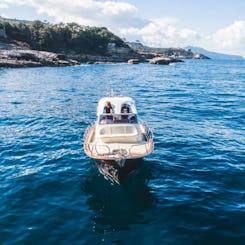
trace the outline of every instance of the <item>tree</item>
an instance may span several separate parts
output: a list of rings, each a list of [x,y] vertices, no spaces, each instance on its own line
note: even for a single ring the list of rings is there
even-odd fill
[[[17,21],[13,22],[5,21],[3,25],[1,21],[0,24],[5,26],[6,32],[9,37],[14,41],[20,41],[25,42],[30,45],[31,48],[35,49],[58,52],[66,52],[72,51],[77,53],[94,54],[104,54],[106,51],[109,43],[114,43],[117,47],[121,47],[128,46],[121,39],[109,31],[104,27],[101,28],[97,27],[82,26],[76,23],[70,23],[66,24],[62,23],[56,24],[52,24],[44,23],[40,21],[26,22]]]

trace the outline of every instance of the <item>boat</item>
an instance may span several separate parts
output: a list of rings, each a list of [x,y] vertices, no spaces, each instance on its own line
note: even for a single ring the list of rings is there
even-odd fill
[[[114,96],[110,97],[104,97],[99,100],[97,108],[97,114],[96,121],[89,126],[84,135],[84,150],[87,156],[95,160],[96,165],[101,173],[105,176],[120,184],[131,174],[139,168],[141,164],[141,159],[153,152],[154,147],[153,136],[152,132],[144,122],[140,120],[136,108],[135,102],[131,97]],[[105,111],[105,105],[110,104],[110,110]]]

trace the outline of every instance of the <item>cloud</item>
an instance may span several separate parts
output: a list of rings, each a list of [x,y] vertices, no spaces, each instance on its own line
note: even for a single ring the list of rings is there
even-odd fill
[[[72,1],[72,5],[70,0],[56,0],[56,4],[55,9],[53,1],[47,0],[41,3],[40,5],[38,1],[33,1],[34,5],[37,9],[39,13],[44,13],[55,18],[58,21],[70,22],[75,21],[85,25],[108,26],[115,27],[119,23],[123,26],[129,26],[130,22],[134,23],[137,19],[137,10],[134,6],[127,3],[119,2],[111,2],[107,1],[103,3],[103,2],[87,0],[78,0]]]
[[[166,47],[187,46],[192,42],[196,41],[200,39],[200,37],[197,32],[189,29],[182,29],[178,30],[175,26],[177,20],[172,18],[159,18],[150,20],[147,24],[141,28],[133,28],[123,29],[119,30],[119,34],[131,37],[133,39],[138,39],[143,41],[147,45],[155,47]]]
[[[0,3],[0,9],[8,8],[8,5],[7,4],[3,2],[4,3]]]
[[[183,29],[177,29],[177,19],[162,18],[160,19],[154,19],[150,20],[146,25],[140,28],[135,28],[133,27],[125,29],[124,28],[120,29],[118,33],[122,36],[130,37],[133,40],[141,40],[144,44],[155,47],[184,47],[189,45],[202,47],[213,51],[239,55],[245,56],[245,21],[236,21],[230,25],[226,27],[220,29],[209,35],[203,36],[193,30],[185,28]]]
[[[210,37],[210,41],[213,42],[213,46],[218,50],[223,50],[227,52],[232,52],[238,54],[242,52],[245,57],[245,21],[239,20],[241,21],[236,21],[229,26],[224,28],[220,29],[216,32]]]
[[[125,2],[121,2],[105,1],[104,2],[92,0],[42,0],[44,1],[36,0],[2,0],[5,2],[3,3],[32,6],[36,9],[38,14],[45,14],[49,16],[54,18],[58,22],[77,22],[83,25],[100,26],[106,26],[115,29],[119,26],[125,27],[130,27],[130,25],[139,26],[145,23],[145,21],[139,17],[138,9],[133,5]]]

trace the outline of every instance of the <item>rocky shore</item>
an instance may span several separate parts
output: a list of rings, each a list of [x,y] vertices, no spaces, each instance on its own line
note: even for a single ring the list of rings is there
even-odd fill
[[[138,64],[142,62],[148,62],[151,64],[163,65],[167,65],[174,62],[183,62],[182,60],[164,55],[159,54],[147,53],[141,53],[137,52],[129,47],[125,47],[117,48],[113,43],[109,45],[104,55],[98,55],[69,53],[65,54],[34,50],[30,49],[29,47],[18,45],[11,43],[0,43],[0,67],[11,68],[33,67],[52,66],[67,66],[80,65],[81,63],[96,64],[109,64],[114,63],[125,62],[131,64]]]
[[[30,67],[53,66],[67,66],[78,65],[80,64],[77,60],[69,59],[66,55],[49,52],[26,49],[21,49],[20,47],[13,45],[6,45],[5,43],[4,47],[8,49],[0,49],[0,67],[17,68],[26,67]]]
[[[65,54],[50,52],[43,51],[33,50],[27,47],[18,45],[11,43],[0,43],[0,67],[16,68],[27,67],[57,66],[67,66],[80,65],[80,63],[98,64],[105,63],[111,63],[126,62],[132,58],[138,59],[142,62],[143,61],[140,55],[133,51],[129,48],[117,48],[113,45],[109,46],[105,55],[98,55],[69,53]]]

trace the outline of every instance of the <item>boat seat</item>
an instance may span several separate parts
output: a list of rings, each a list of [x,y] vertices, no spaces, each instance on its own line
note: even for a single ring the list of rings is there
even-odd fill
[[[136,127],[127,125],[111,125],[107,127],[103,127],[99,132],[99,136],[101,140],[105,143],[134,143],[138,141],[138,133]]]

